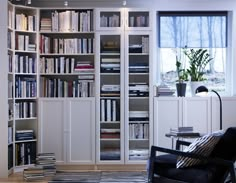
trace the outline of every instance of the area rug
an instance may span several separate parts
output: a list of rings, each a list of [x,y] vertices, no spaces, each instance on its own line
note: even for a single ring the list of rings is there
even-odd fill
[[[147,173],[145,172],[121,172],[123,171],[113,172],[104,171],[100,172],[60,172],[55,175],[49,182],[50,183],[109,183],[118,183],[116,182],[125,183],[146,183],[147,181]]]

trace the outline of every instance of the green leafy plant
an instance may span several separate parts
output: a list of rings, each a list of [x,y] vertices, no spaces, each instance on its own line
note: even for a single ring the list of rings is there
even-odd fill
[[[207,49],[203,49],[201,48],[196,50],[192,49],[187,49],[187,47],[185,47],[184,49],[183,47],[183,52],[187,57],[189,60],[189,67],[187,70],[188,75],[191,77],[191,81],[200,81],[207,80],[204,78],[204,74],[205,68],[207,65],[213,58],[211,58],[209,53],[208,53]]]
[[[181,83],[185,82],[183,81],[188,81],[188,73],[186,69],[182,68],[182,65],[180,61],[179,62],[176,56],[176,69],[178,78],[178,82]]]

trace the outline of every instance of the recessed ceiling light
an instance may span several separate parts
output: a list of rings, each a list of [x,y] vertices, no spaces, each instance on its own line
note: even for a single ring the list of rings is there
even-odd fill
[[[64,6],[68,7],[66,6],[68,6],[68,1],[64,1]]]

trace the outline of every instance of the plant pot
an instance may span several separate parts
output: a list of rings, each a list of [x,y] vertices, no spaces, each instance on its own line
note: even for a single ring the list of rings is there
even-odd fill
[[[204,85],[202,81],[193,81],[190,83],[192,96],[195,96],[196,94],[196,89],[200,86]]]
[[[187,84],[185,83],[176,83],[177,95],[179,97],[185,97],[186,92],[186,88]]]

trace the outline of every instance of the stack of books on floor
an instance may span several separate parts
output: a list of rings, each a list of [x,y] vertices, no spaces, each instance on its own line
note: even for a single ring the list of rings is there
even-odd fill
[[[44,176],[51,176],[56,174],[56,167],[55,162],[56,164],[55,154],[53,153],[39,153],[37,156],[36,161],[36,165],[42,167],[44,171]]]
[[[172,135],[179,136],[183,137],[184,136],[189,137],[193,137],[197,136],[196,137],[200,136],[200,133],[199,132],[195,132],[193,129],[193,127],[189,126],[184,126],[186,127],[171,128],[170,130],[170,134]]]
[[[43,179],[44,177],[44,171],[42,167],[29,167],[31,168],[24,169],[23,174],[24,179],[28,181],[39,180]]]
[[[56,164],[55,154],[53,153],[39,153],[36,158],[36,163],[34,167],[30,167],[26,169],[24,169],[23,175],[24,179],[28,181],[35,180],[40,180],[44,178],[45,177],[52,176],[56,174],[56,167],[55,162]]]

